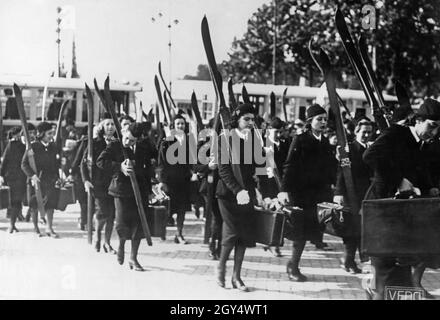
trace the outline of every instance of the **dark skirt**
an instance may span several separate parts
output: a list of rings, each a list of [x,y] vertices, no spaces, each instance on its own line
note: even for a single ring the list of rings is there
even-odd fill
[[[144,238],[144,236],[140,219],[136,202],[135,198],[129,198],[115,197],[114,200],[116,216],[116,223],[115,228],[120,239],[123,240],[139,240]]]
[[[222,234],[222,245],[227,246],[233,246],[236,244],[241,244],[247,247],[254,247],[256,244],[254,234],[253,217],[254,209],[252,204],[244,205],[239,205],[234,201],[222,199],[218,199],[218,204],[223,221]]]
[[[95,199],[96,211],[96,218],[98,221],[103,220],[107,221],[110,220],[114,220],[115,218],[115,202],[112,196],[107,196],[105,197],[98,197]],[[137,211],[137,206],[136,209]]]
[[[40,184],[44,205],[45,210],[49,210],[54,209],[57,207],[58,199],[58,194],[56,191],[55,185],[55,181],[51,182],[44,182],[43,180]],[[35,188],[31,186],[31,197],[29,201],[29,206],[37,210],[38,206],[36,197],[35,192]]]
[[[26,180],[24,179],[22,180],[16,180],[6,181],[6,184],[9,186],[10,190],[10,197],[11,202],[22,202],[24,199],[26,195]]]
[[[168,194],[170,198],[170,209],[171,213],[191,211],[191,190],[190,186],[186,183],[187,184],[177,186],[175,185],[168,185]]]

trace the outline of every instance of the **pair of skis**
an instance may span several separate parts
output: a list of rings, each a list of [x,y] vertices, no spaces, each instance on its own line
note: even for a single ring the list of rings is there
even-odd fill
[[[368,55],[366,43],[363,36],[360,37],[357,47],[352,38],[344,17],[340,9],[336,9],[335,22],[337,30],[342,40],[343,45],[352,66],[360,82],[369,104],[372,109],[374,118],[381,131],[390,126],[390,121],[388,113],[386,109],[385,102],[381,90],[380,90]]]

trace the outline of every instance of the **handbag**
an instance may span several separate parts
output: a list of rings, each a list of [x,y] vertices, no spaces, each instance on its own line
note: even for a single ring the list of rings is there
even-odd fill
[[[10,188],[7,186],[0,186],[0,209],[6,209],[9,207],[10,203]]]
[[[351,227],[353,218],[350,209],[334,203],[325,202],[317,204],[317,214],[318,222],[322,228],[325,233],[335,236],[344,237],[348,236],[353,232]]]

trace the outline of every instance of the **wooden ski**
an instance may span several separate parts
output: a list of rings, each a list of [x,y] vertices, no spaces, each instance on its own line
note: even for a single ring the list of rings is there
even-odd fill
[[[147,242],[150,247],[152,245],[151,234],[147,221],[144,203],[139,187],[135,172],[132,172],[129,176],[133,190],[140,218],[142,228]],[[125,160],[132,164],[132,162],[129,158],[127,153],[122,144],[121,126],[114,110],[111,105],[113,105],[109,86],[109,77],[107,77],[105,81],[104,88],[104,97],[106,102],[105,107],[112,118],[116,128],[116,133],[121,144],[122,153]]]
[[[87,156],[87,164],[91,181],[92,183],[93,179],[93,133],[94,115],[93,111],[94,107],[93,96],[91,91],[87,84],[85,84],[86,93],[87,101],[87,115],[88,127],[87,133],[88,137]],[[92,220],[93,215],[95,206],[94,205],[94,201],[93,192],[90,188],[87,194],[87,235],[88,243],[92,244],[93,223]]]
[[[270,94],[270,119],[272,120],[276,115],[276,98],[274,93],[273,90]]]
[[[378,101],[375,96],[373,88],[371,87],[368,72],[357,49],[349,31],[343,15],[341,11],[337,9],[335,17],[335,22],[337,29],[350,62],[360,82],[369,104],[372,109],[374,118],[378,126],[381,131],[389,126],[388,120],[385,116],[384,109],[380,106]]]
[[[156,87],[156,92],[159,104],[164,115],[165,121],[169,126],[171,123],[171,117],[168,111],[169,110],[165,108],[163,100],[160,86],[159,81],[157,75],[155,75],[154,79],[155,89]]]
[[[312,48],[312,39],[310,39],[308,45],[308,50],[311,57],[315,64],[318,68],[321,73],[323,74],[323,71],[314,54]],[[343,100],[339,95],[340,94],[336,93],[339,102],[344,108],[346,112],[350,119],[353,119],[351,115],[350,111]]]
[[[235,95],[233,91],[233,87],[232,78],[229,78],[228,83],[228,87],[229,103],[229,107],[231,111],[232,114],[235,109],[236,109],[238,105],[236,99],[235,100]]]
[[[14,83],[13,87],[16,101],[17,107],[26,141],[26,151],[30,167],[38,177],[38,172],[33,150],[31,146],[30,137],[28,129],[26,115],[22,95],[21,90],[18,85]],[[45,216],[44,202],[41,190],[41,186],[40,182],[36,182],[34,187],[37,203],[37,208],[40,213],[40,216],[43,217]]]
[[[58,152],[61,152],[62,150],[61,131],[61,127],[64,114],[66,108],[68,103],[70,102],[70,99],[68,99],[63,102],[60,108],[60,109],[56,126],[56,131],[54,137],[54,141],[57,147]]]
[[[164,79],[161,68],[161,62],[159,62],[158,67],[159,75],[164,86],[166,92],[170,100],[175,113],[177,114],[178,110],[178,108],[175,103],[173,99],[172,98],[171,93]]]
[[[323,72],[328,94],[330,109],[334,116],[336,128],[336,132],[340,155],[340,164],[345,183],[347,196],[349,205],[353,214],[358,214],[360,209],[357,195],[354,186],[349,155],[348,141],[346,135],[336,93],[336,79],[333,68],[327,55],[324,50],[320,49],[320,68]]]
[[[288,121],[288,119],[286,105],[286,96],[288,88],[285,88],[284,92],[283,90],[282,101],[282,107],[285,120],[286,124]]]
[[[193,90],[191,97],[191,105],[193,113],[197,122],[197,128],[198,132],[202,131],[204,127],[200,112],[195,92]]]

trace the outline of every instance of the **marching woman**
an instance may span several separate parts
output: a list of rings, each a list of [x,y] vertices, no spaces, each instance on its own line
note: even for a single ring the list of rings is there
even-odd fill
[[[158,174],[159,181],[164,192],[168,194],[170,198],[170,215],[177,213],[177,233],[173,241],[176,243],[188,244],[189,243],[183,236],[183,229],[186,211],[191,211],[190,190],[189,186],[192,175],[192,167],[189,161],[190,152],[189,147],[189,139],[187,133],[187,124],[184,117],[178,113],[173,120],[174,135],[166,138],[162,141],[159,149]],[[175,150],[172,154],[170,150]]]
[[[137,259],[138,251],[141,240],[144,236],[138,211],[138,209],[129,175],[134,172],[136,176],[141,194],[145,196],[144,201],[145,212],[147,209],[148,196],[151,192],[151,160],[153,156],[150,151],[143,142],[137,140],[142,137],[143,127],[141,123],[130,123],[126,129],[122,130],[121,142],[117,141],[109,143],[99,156],[96,163],[97,167],[106,172],[112,172],[112,179],[108,188],[108,192],[114,199],[116,214],[116,230],[119,237],[119,246],[117,252],[117,262],[122,265],[124,263],[125,249],[125,242],[131,239],[131,251],[129,265],[130,269],[138,271],[145,271]],[[122,148],[126,151],[131,162],[124,160]]]
[[[29,163],[29,159],[26,152],[22,159],[21,167],[35,189],[36,182],[40,182],[42,196],[45,203],[44,207],[47,219],[46,228],[46,232],[47,236],[51,236],[57,238],[58,236],[53,229],[53,220],[54,210],[57,204],[57,194],[55,188],[55,184],[59,176],[59,169],[60,165],[57,156],[57,147],[53,141],[54,133],[53,126],[47,122],[41,122],[37,127],[37,136],[36,141],[31,144],[32,151],[33,151],[36,164],[37,172],[34,172]],[[37,218],[38,212],[35,193],[29,201],[29,206],[32,207],[32,218],[36,234],[41,236],[38,226]]]
[[[99,253],[101,246],[101,233],[104,228],[104,241],[103,250],[116,255],[116,250],[113,249],[110,243],[115,217],[115,209],[114,200],[112,196],[108,194],[108,190],[112,177],[112,172],[103,170],[97,167],[96,163],[99,156],[109,144],[115,140],[114,136],[116,129],[112,119],[104,119],[99,123],[97,131],[97,137],[93,139],[92,166],[93,176],[90,178],[89,165],[87,160],[88,148],[86,147],[83,154],[83,159],[81,163],[81,173],[85,188],[88,193],[91,189],[94,197],[96,212],[95,216],[96,228],[95,250]]]
[[[284,166],[284,172],[282,180],[282,191],[277,196],[282,203],[292,202],[291,204],[304,210],[302,215],[296,215],[294,223],[294,236],[292,257],[287,266],[287,272],[290,280],[302,282],[308,279],[301,273],[299,267],[301,256],[307,240],[314,242],[320,241],[322,231],[317,219],[316,205],[321,202],[331,202],[332,198],[331,185],[335,179],[336,173],[335,159],[329,142],[323,134],[327,124],[327,115],[325,109],[315,103],[306,110],[307,120],[306,131],[293,139]]]
[[[439,190],[432,181],[426,159],[421,150],[424,143],[433,139],[439,131],[440,123],[440,103],[428,98],[420,107],[408,126],[394,125],[387,129],[364,153],[363,159],[374,171],[374,179],[364,199],[395,198],[396,192],[401,194],[418,193],[427,196],[439,196]],[[411,286],[415,284],[421,287],[420,281],[423,271],[419,269],[419,275],[411,273],[411,263],[399,261],[398,257],[389,256],[385,257],[371,257],[371,261],[374,268],[375,282],[375,291],[367,290],[368,297],[377,300],[383,300],[386,286]]]
[[[9,206],[7,210],[10,218],[10,226],[8,230],[9,233],[18,232],[18,231],[15,225],[17,218],[21,213],[22,209],[22,203],[24,196],[26,193],[26,177],[21,168],[21,161],[25,152],[26,147],[21,140],[21,127],[13,127],[8,133],[9,142],[5,149],[0,169],[0,185],[4,182],[9,186],[11,199]]]
[[[256,138],[253,131],[255,116],[255,108],[250,104],[240,104],[232,115],[231,127],[232,127],[230,140],[232,143],[229,147],[229,141],[225,141],[223,132],[219,139],[218,170],[220,179],[217,185],[216,194],[221,215],[223,219],[222,244],[216,279],[217,283],[220,287],[225,288],[226,263],[232,250],[234,249],[234,262],[232,280],[232,287],[244,292],[249,291],[241,278],[241,270],[246,248],[255,246],[253,221],[254,207],[256,203],[256,188],[257,184],[254,178],[257,167],[255,156],[259,151],[262,155],[262,150],[256,150],[253,137]],[[229,155],[233,161],[227,161]]]

